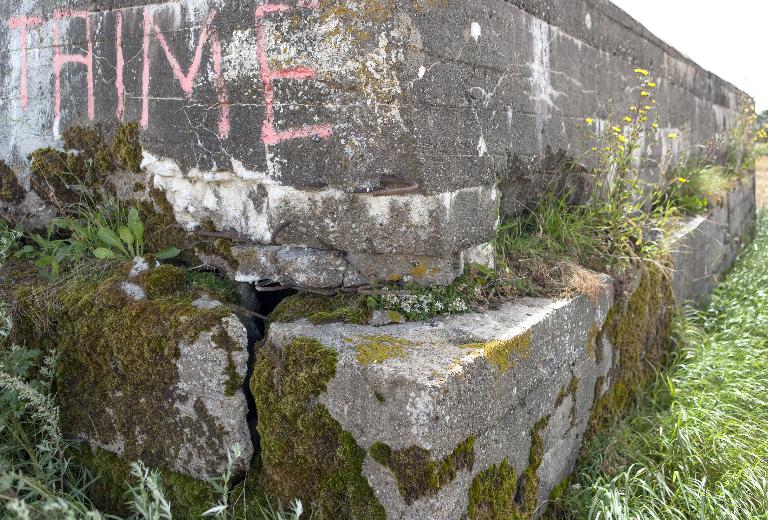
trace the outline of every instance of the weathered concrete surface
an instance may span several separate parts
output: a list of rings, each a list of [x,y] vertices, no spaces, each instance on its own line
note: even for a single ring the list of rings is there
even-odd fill
[[[12,165],[24,187],[29,187],[25,157],[37,147],[60,144],[61,131],[72,125],[140,121],[145,152],[144,168],[153,176],[152,185],[164,191],[180,223],[192,229],[210,220],[221,232],[236,233],[247,246],[307,247],[337,253],[407,257],[401,277],[423,257],[435,257],[440,265],[455,264],[461,251],[490,240],[498,217],[497,181],[501,180],[505,211],[512,212],[539,196],[548,183],[561,181],[546,170],[547,150],[577,157],[590,147],[577,125],[588,115],[603,125],[613,100],[625,99],[635,81],[632,69],[643,66],[658,75],[658,103],[663,130],[679,132],[684,138],[645,152],[657,158],[706,140],[730,124],[739,110],[739,90],[695,65],[605,0],[428,1],[352,0],[221,1],[183,0],[170,2],[67,0],[30,0],[0,5],[0,39],[6,43],[0,54],[0,158]],[[325,254],[314,258],[315,278],[339,284],[337,257]],[[277,281],[293,283],[292,276],[274,265]],[[577,191],[589,186],[588,176],[572,180]],[[449,279],[454,271],[445,267],[436,278]]]
[[[621,346],[611,344],[611,338],[643,333],[642,325],[607,322],[609,312],[625,308],[638,294],[637,313],[643,308],[644,316],[625,315],[625,320],[647,320],[649,338],[666,327],[667,306],[662,296],[642,291],[662,291],[663,287],[643,286],[639,277],[630,283],[620,301],[615,301],[613,280],[606,276],[598,299],[581,296],[569,300],[523,299],[485,313],[440,318],[421,323],[387,324],[381,327],[336,324],[314,325],[306,321],[271,324],[268,339],[271,346],[282,350],[299,338],[312,338],[339,352],[336,374],[318,400],[363,449],[369,450],[362,472],[391,519],[414,520],[457,520],[466,517],[471,483],[487,469],[507,459],[521,479],[526,469],[533,470],[538,479],[536,506],[526,512],[533,519],[544,512],[550,492],[570,475],[598,399],[615,385],[623,364]],[[746,239],[754,221],[754,180],[749,174],[724,195],[722,205],[715,205],[708,215],[688,220],[672,239],[677,246],[672,255],[672,283],[677,302],[699,298],[710,292],[719,278],[734,262],[742,241]],[[474,438],[473,465],[462,469],[438,490],[411,501],[401,493],[396,473],[371,456],[379,442],[395,451],[416,447],[428,451],[432,461],[443,460],[468,438]],[[541,441],[541,464],[531,468],[531,441],[538,433]],[[630,353],[639,364],[664,355],[650,350]],[[640,340],[641,348],[661,349],[663,345]],[[545,427],[537,432],[537,422],[548,419]]]
[[[670,247],[673,268],[672,277],[673,292],[678,301],[698,301],[710,294],[723,275],[733,264],[742,244],[747,240],[756,219],[755,176],[750,175],[742,179],[715,204],[707,214],[686,220],[672,238]]]
[[[352,433],[357,443],[366,450],[379,441],[396,450],[417,446],[429,450],[434,461],[448,456],[463,440],[475,435],[473,470],[459,472],[456,478],[434,495],[423,497],[408,505],[400,494],[392,472],[368,456],[362,470],[391,519],[425,520],[460,519],[467,510],[469,486],[476,475],[507,458],[521,476],[528,465],[534,423],[547,416],[550,422],[541,433],[544,439],[543,465],[537,470],[540,478],[539,502],[571,471],[589,418],[597,379],[606,376],[612,365],[611,348],[606,344],[597,345],[597,330],[601,329],[613,300],[613,288],[607,276],[598,301],[583,296],[570,300],[527,299],[504,305],[500,310],[434,320],[428,323],[412,323],[379,327],[339,325],[314,326],[305,321],[290,324],[276,323],[270,327],[269,339],[278,349],[301,337],[315,338],[340,353],[336,375],[320,400],[344,429]],[[385,342],[394,337],[403,351],[381,363],[361,364],[359,350],[372,341]],[[515,347],[500,356],[491,354],[483,345],[495,341],[510,341]],[[572,377],[579,381],[574,395],[566,392]]]
[[[143,275],[152,274],[152,268],[141,258],[137,258],[130,273],[113,286],[129,300],[118,304],[124,309],[122,317],[139,316],[148,306],[156,316],[145,317],[146,322],[123,322],[123,335],[142,339],[139,344],[121,344],[112,328],[107,328],[107,336],[98,346],[89,344],[81,348],[94,350],[77,360],[71,355],[64,354],[60,378],[63,415],[67,434],[124,457],[129,461],[142,460],[153,467],[174,471],[204,481],[219,477],[227,467],[227,450],[238,444],[243,454],[234,464],[235,471],[246,470],[254,451],[247,420],[248,406],[242,386],[246,376],[248,357],[248,340],[246,328],[237,317],[219,302],[205,296],[181,305],[184,313],[173,314],[161,305],[151,307],[156,301]],[[102,326],[110,327],[110,303],[97,300],[91,304],[93,315],[107,320]],[[169,298],[182,300],[189,295],[176,293]],[[141,329],[152,325],[153,336]],[[77,331],[80,324],[75,322],[70,329]],[[186,334],[186,330],[195,330],[193,335]]]

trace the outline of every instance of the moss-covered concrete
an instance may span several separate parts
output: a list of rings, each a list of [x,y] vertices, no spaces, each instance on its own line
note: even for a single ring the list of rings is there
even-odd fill
[[[257,407],[262,462],[268,491],[280,497],[284,503],[295,498],[323,514],[325,518],[385,520],[385,512],[362,473],[362,468],[366,453],[355,441],[351,434],[343,430],[317,398],[326,390],[326,385],[335,376],[338,353],[313,339],[299,338],[281,349],[268,344],[257,353],[250,385]]]
[[[16,204],[24,198],[24,191],[18,182],[18,180],[13,170],[4,161],[0,160],[0,200],[10,204]]]
[[[459,472],[463,470],[471,471],[474,464],[474,450],[475,436],[470,436],[462,442],[444,459],[437,461],[432,460],[430,451],[416,446],[401,450],[393,450],[388,446],[382,443],[375,443],[369,451],[372,458],[392,471],[397,479],[399,491],[405,502],[409,504],[422,497],[437,494],[441,488],[454,480]]]
[[[473,520],[513,520],[521,518],[520,510],[515,500],[517,489],[517,475],[515,469],[505,458],[500,464],[491,466],[476,476],[473,481],[469,490],[468,519]]]
[[[164,264],[152,269],[148,270],[140,274],[139,280],[146,293],[148,298],[155,299],[176,294],[187,289],[187,270],[170,264]]]
[[[42,148],[35,151],[30,155],[30,167],[32,174],[32,188],[43,198],[61,210],[65,209],[66,205],[78,201],[82,196],[83,187],[98,191],[104,187],[108,174],[121,168],[136,172],[140,171],[142,151],[138,139],[138,127],[134,122],[118,127],[111,142],[106,139],[104,131],[99,127],[71,127],[62,132],[63,151],[50,148]]]
[[[305,318],[314,324],[320,324],[338,322],[358,324],[367,324],[370,318],[371,312],[368,308],[365,297],[354,294],[339,294],[331,296],[306,293],[300,293],[284,299],[269,316],[272,321],[279,322],[291,322]]]
[[[149,467],[168,468],[178,461],[180,445],[199,445],[199,452],[221,455],[226,449],[224,438],[226,434],[209,413],[204,403],[196,398],[184,405],[194,409],[194,415],[184,415],[176,408],[177,400],[186,398],[175,393],[179,379],[177,364],[181,344],[194,342],[203,331],[214,331],[213,343],[231,356],[233,346],[220,339],[227,334],[214,334],[223,318],[232,315],[225,305],[206,310],[191,304],[200,294],[188,285],[185,270],[165,265],[147,272],[140,281],[158,285],[144,285],[147,299],[137,300],[128,297],[119,289],[130,266],[117,266],[105,271],[103,266],[87,274],[71,276],[54,284],[39,280],[13,287],[10,301],[18,332],[16,339],[39,348],[56,348],[59,354],[56,383],[63,430],[68,434],[86,438],[97,444],[120,452],[126,460],[143,460]],[[225,369],[226,382],[221,395],[232,395],[242,383],[231,362]],[[45,330],[43,343],[36,343],[39,329]],[[204,464],[221,462],[204,459]]]
[[[598,378],[595,387],[596,400],[590,420],[590,434],[600,430],[615,421],[641,388],[653,378],[668,351],[673,301],[670,278],[664,269],[651,263],[644,263],[641,269],[639,282],[636,288],[626,300],[617,302],[608,315],[601,335],[605,335],[614,349],[614,364],[609,375],[612,385],[608,392],[600,396],[605,379]]]
[[[141,165],[143,156],[142,149],[139,138],[139,124],[134,122],[121,125],[117,130],[111,144],[111,154],[114,160],[120,164],[125,169],[137,173],[141,171]]]
[[[474,478],[469,490],[469,500],[467,513],[469,520],[531,520],[535,516],[538,500],[539,479],[537,472],[542,462],[544,447],[542,431],[548,425],[549,417],[545,416],[538,421],[532,429],[528,465],[519,479],[513,466],[505,459],[480,473]]]

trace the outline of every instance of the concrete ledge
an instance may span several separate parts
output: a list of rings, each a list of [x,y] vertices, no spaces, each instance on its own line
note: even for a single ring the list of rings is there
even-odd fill
[[[673,267],[672,282],[675,298],[679,301],[699,301],[712,291],[723,275],[733,264],[745,237],[753,227],[756,216],[754,176],[749,176],[740,181],[722,197],[720,204],[716,204],[706,215],[697,216],[686,220],[672,237],[671,258]]]
[[[474,478],[491,466],[507,460],[521,476],[528,466],[534,426],[543,418],[550,418],[546,427],[538,433],[544,438],[543,461],[539,470],[539,501],[571,471],[590,415],[597,379],[606,377],[613,362],[610,345],[596,344],[598,334],[614,301],[612,283],[606,275],[599,299],[595,300],[582,296],[570,300],[526,299],[505,305],[497,311],[438,319],[425,323],[411,323],[379,327],[331,324],[318,327],[306,321],[273,324],[268,335],[273,347],[282,348],[299,338],[314,338],[339,353],[336,375],[320,400],[343,429],[351,433],[360,446],[368,451],[377,442],[399,451],[416,446],[429,451],[433,461],[445,459],[467,438],[474,437],[474,463],[471,470],[458,471],[457,477],[437,492],[408,503],[398,490],[398,483],[394,473],[368,455],[362,470],[389,517],[415,520],[460,519],[467,509],[469,488]],[[578,382],[570,394],[568,389],[570,380]]]

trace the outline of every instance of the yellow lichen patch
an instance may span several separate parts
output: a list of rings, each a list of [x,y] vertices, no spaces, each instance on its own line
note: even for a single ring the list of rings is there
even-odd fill
[[[523,334],[509,339],[501,340],[494,340],[484,343],[479,343],[460,345],[463,348],[480,351],[487,360],[498,368],[502,372],[506,372],[514,366],[515,362],[511,359],[513,355],[517,358],[525,360],[529,358],[532,339],[532,332],[528,331]]]
[[[407,354],[405,348],[413,345],[412,341],[385,335],[367,335],[360,338],[356,343],[357,359],[361,365],[380,364],[389,359],[398,358],[404,358]]]
[[[424,262],[420,262],[419,264],[411,268],[410,273],[414,278],[421,279],[426,275],[428,271],[428,267]]]

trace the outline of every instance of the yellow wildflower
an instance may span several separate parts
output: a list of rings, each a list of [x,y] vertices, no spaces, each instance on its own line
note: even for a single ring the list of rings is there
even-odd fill
[[[587,125],[591,126],[594,122],[595,121],[591,118],[586,118],[585,121],[587,124]]]
[[[648,85],[649,88],[654,88],[658,85],[654,82],[649,82]]]
[[[632,118],[628,116],[623,119],[628,123],[631,123],[632,122]]]
[[[651,106],[647,105],[643,108],[645,108],[645,110],[649,111],[653,108]]]
[[[641,96],[644,97],[648,97],[650,95],[648,91],[643,90],[642,92],[641,90]]]
[[[668,138],[673,140],[677,138],[678,136],[678,134],[674,133],[669,133],[668,136]]]
[[[630,111],[634,112],[637,111],[637,107],[633,105],[633,106],[630,107]]]
[[[658,129],[659,127],[658,123],[653,123],[652,126],[654,129]]]
[[[618,149],[623,152],[625,151],[625,147],[622,145],[620,145],[619,144]]]
[[[650,74],[649,71],[648,71],[644,69],[638,68],[639,69],[635,69],[634,72],[643,76],[647,76]]]
[[[626,143],[627,141],[627,137],[622,134],[621,134],[617,136],[619,141],[622,143]]]
[[[647,122],[647,116],[643,116],[641,119],[642,122]]]
[[[617,126],[613,126],[611,130],[615,133],[621,133],[621,128],[620,128]]]
[[[682,184],[686,184],[685,183],[689,182],[687,179],[680,177],[676,179],[676,180]]]

